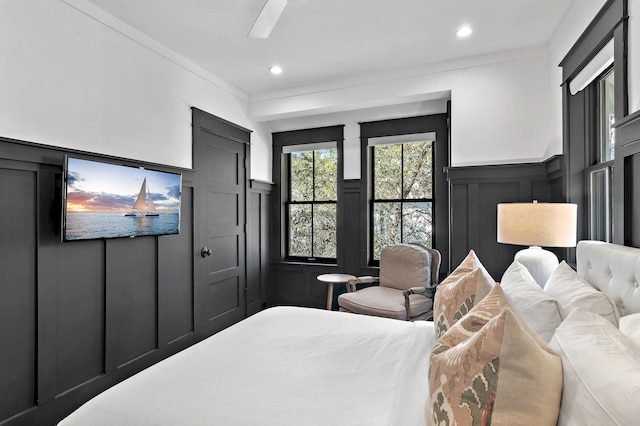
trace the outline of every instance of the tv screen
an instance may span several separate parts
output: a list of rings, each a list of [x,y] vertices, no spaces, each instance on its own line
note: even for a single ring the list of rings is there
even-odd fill
[[[64,172],[64,203],[62,241],[174,234],[179,233],[181,192],[181,174],[76,158],[67,155]]]

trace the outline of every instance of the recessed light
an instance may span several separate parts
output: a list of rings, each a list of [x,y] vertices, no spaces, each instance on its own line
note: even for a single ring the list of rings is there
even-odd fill
[[[283,71],[281,67],[277,66],[271,66],[269,69],[269,71],[273,74],[278,75],[276,74],[281,74],[282,72]]]
[[[473,31],[471,27],[467,25],[464,25],[457,30],[456,34],[459,38],[463,38],[467,37],[472,34]]]

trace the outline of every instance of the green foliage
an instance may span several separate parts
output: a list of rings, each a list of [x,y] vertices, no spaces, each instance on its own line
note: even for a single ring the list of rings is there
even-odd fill
[[[312,252],[312,205],[308,204],[298,205],[289,205],[289,256],[310,256]]]
[[[291,178],[290,183],[290,201],[313,201],[313,154],[312,150],[307,152],[295,152],[290,154],[290,174]]]

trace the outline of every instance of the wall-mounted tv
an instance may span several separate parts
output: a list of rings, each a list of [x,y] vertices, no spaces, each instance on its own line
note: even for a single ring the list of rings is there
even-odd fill
[[[179,233],[180,223],[181,189],[182,174],[89,160],[66,156],[64,171],[63,218],[62,241],[174,234]]]

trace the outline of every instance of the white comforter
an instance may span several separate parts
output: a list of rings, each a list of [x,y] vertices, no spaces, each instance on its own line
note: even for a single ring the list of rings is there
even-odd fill
[[[83,425],[99,426],[104,425],[181,425],[425,425],[425,408],[428,402],[428,376],[429,354],[436,340],[432,322],[407,322],[306,308],[278,307],[261,312],[147,369],[115,386],[88,402],[61,422],[60,426]]]

